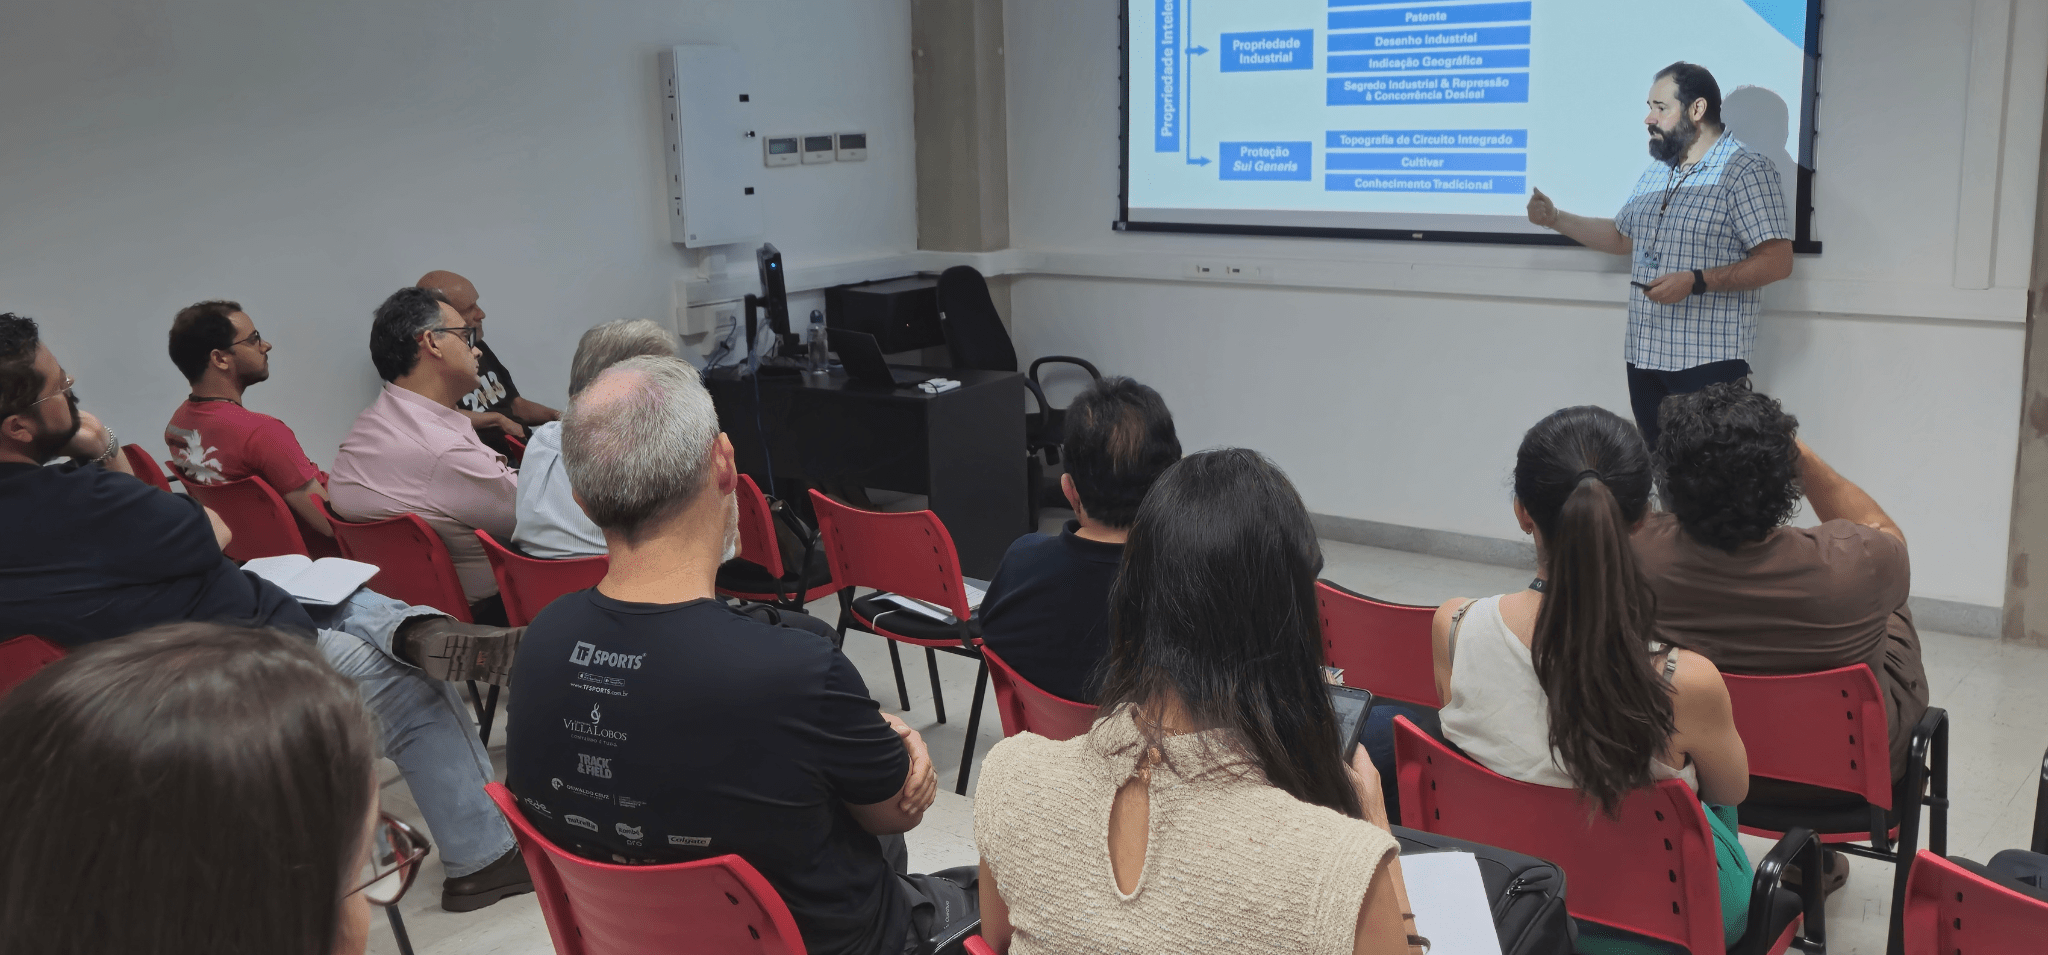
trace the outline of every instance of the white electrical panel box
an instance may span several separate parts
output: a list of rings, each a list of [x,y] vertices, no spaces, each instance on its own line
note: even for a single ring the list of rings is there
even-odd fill
[[[832,162],[835,158],[835,136],[831,134],[807,134],[802,137],[802,163],[807,164]]]
[[[836,152],[836,160],[841,162],[854,161],[863,161],[866,157],[866,133],[838,133],[837,137]]]
[[[754,159],[760,138],[753,126],[745,59],[736,48],[721,45],[685,43],[660,53],[660,76],[663,92],[669,218],[672,242],[691,248],[753,241],[764,235],[762,208],[756,180],[760,167]]]

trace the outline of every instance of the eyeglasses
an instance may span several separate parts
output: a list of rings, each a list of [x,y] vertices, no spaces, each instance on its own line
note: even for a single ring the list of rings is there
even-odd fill
[[[470,347],[475,348],[477,341],[477,335],[480,330],[476,325],[458,327],[436,327],[425,330],[429,333],[442,333],[461,334],[465,341]]]
[[[63,389],[58,392],[32,401],[27,407],[31,409],[46,401],[61,397],[67,397],[74,400],[73,388],[75,384],[75,378],[65,377]]]
[[[252,330],[251,334],[245,338],[231,342],[230,348],[244,344],[248,344],[254,346],[260,346],[264,341],[259,331]]]
[[[416,877],[421,862],[432,848],[428,838],[389,813],[379,812],[373,856],[360,870],[355,886],[343,896],[361,892],[371,904],[389,907],[401,899]]]

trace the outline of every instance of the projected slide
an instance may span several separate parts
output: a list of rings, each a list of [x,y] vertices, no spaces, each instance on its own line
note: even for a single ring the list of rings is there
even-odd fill
[[[1125,157],[1127,227],[1340,230],[1496,234],[1507,240],[1539,233],[1522,215],[1531,188],[1540,188],[1563,209],[1591,216],[1613,216],[1648,163],[1644,100],[1657,70],[1680,59],[1712,70],[1724,97],[1723,119],[1733,135],[1777,163],[1789,199],[1811,120],[1806,114],[1808,0],[1154,0],[1126,0],[1128,37]]]

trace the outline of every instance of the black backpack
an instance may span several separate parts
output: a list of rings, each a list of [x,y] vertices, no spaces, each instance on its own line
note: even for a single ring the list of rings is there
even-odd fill
[[[1576,928],[1565,907],[1566,878],[1562,869],[1539,858],[1485,845],[1397,826],[1392,828],[1404,856],[1448,849],[1469,852],[1476,856],[1493,915],[1502,955],[1572,955],[1576,939]]]

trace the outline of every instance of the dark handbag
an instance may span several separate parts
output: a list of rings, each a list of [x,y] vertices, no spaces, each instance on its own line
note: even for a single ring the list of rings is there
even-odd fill
[[[1565,873],[1555,865],[1538,858],[1486,845],[1396,826],[1392,828],[1404,855],[1450,850],[1469,852],[1476,857],[1492,912],[1502,955],[1572,955],[1576,939],[1576,928],[1565,907]]]

